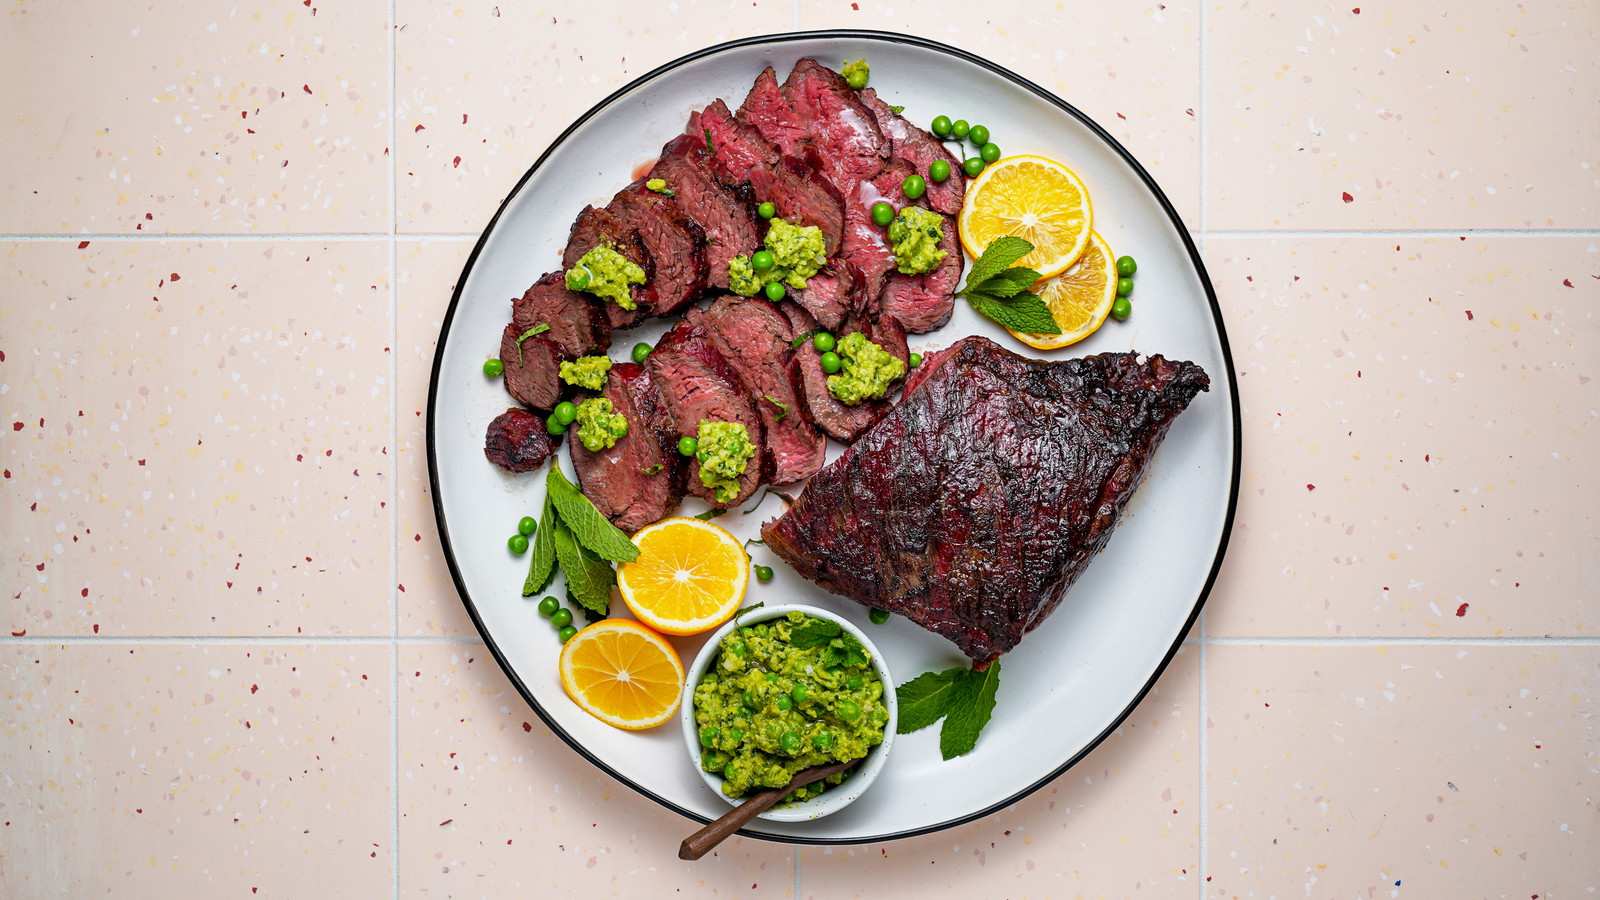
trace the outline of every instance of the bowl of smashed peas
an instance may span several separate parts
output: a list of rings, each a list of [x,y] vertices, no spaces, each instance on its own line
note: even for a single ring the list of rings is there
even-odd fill
[[[767,788],[784,786],[802,769],[863,757],[858,765],[793,792],[759,817],[786,822],[815,820],[843,808],[862,794],[881,771],[893,742],[898,717],[893,682],[880,653],[866,635],[842,617],[819,608],[797,604],[755,608],[737,615],[710,637],[688,670],[681,715],[686,745],[703,780],[732,806]]]

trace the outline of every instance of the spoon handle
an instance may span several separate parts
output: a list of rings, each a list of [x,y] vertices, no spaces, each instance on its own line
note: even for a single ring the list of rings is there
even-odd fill
[[[792,791],[813,782],[837,773],[855,764],[857,759],[804,769],[796,774],[785,787],[767,789],[753,795],[721,817],[695,832],[681,843],[678,855],[682,860],[697,860]]]

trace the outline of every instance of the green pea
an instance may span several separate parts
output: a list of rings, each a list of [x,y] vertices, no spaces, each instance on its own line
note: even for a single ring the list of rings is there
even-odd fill
[[[1127,297],[1118,297],[1113,304],[1110,313],[1112,317],[1119,321],[1124,321],[1131,315],[1131,303]]]
[[[989,143],[990,131],[986,126],[980,125],[973,125],[970,129],[969,134],[969,138],[975,145],[980,146]]]
[[[793,754],[799,751],[801,744],[801,738],[798,733],[791,731],[786,731],[781,736],[779,742],[781,747],[786,753]]]
[[[537,527],[537,522],[532,516],[524,516],[519,520],[517,528],[518,533],[527,536],[533,535]]]
[[[939,138],[946,138],[950,136],[952,132],[952,122],[948,116],[941,115],[936,117],[932,120],[931,127],[932,132]]]
[[[575,421],[577,413],[576,406],[569,401],[564,401],[556,405],[552,415],[563,425],[569,425]]]
[[[891,614],[886,610],[874,608],[869,611],[869,620],[875,624],[882,624],[888,621]]]
[[[552,596],[546,596],[540,600],[537,606],[538,613],[547,618],[551,616],[556,610],[560,608],[558,600]]]
[[[743,657],[747,655],[748,649],[745,643],[741,640],[731,641],[728,647],[729,652],[737,656]]]
[[[932,162],[929,167],[929,171],[928,175],[929,179],[936,183],[940,183],[944,182],[949,178],[951,170],[949,162],[943,159],[939,159]]]
[[[855,90],[861,90],[867,86],[869,76],[867,72],[856,70],[846,76],[847,85]]]
[[[1130,256],[1125,255],[1120,257],[1116,260],[1116,270],[1119,276],[1126,277],[1131,276],[1137,271],[1137,265],[1135,260]]]
[[[753,709],[758,706],[756,699],[751,691],[746,690],[741,693],[741,699],[744,705],[745,706]]]
[[[578,633],[578,629],[570,624],[560,628],[557,634],[559,640],[563,644],[567,642]]]
[[[825,332],[820,332],[813,337],[812,342],[814,348],[819,352],[824,352],[833,351],[836,346],[836,339],[831,333]]]
[[[879,706],[871,709],[870,717],[874,723],[882,723],[886,722],[888,716],[886,708]]]
[[[758,215],[764,219],[770,219],[776,216],[776,208],[774,203],[770,202],[762,202],[758,207]]]
[[[724,768],[722,774],[725,780],[733,781],[736,776],[738,770],[731,760]]]
[[[764,675],[764,679],[770,684],[777,684],[780,680],[779,674],[772,672],[766,672]]]
[[[742,742],[744,735],[743,730],[736,727],[730,727],[728,731],[728,736],[730,740],[736,744]]]
[[[993,163],[1001,157],[1001,152],[999,147],[993,143],[985,143],[981,145],[979,153],[981,159],[986,163]]]
[[[963,170],[966,175],[974,178],[981,174],[986,165],[980,157],[970,157],[963,164]]]
[[[643,364],[650,354],[653,348],[647,343],[641,342],[636,344],[632,350],[632,358],[635,363],[639,364]]]
[[[847,689],[852,690],[858,690],[863,686],[864,682],[863,676],[859,674],[854,674],[846,682]]]
[[[771,581],[774,575],[773,568],[763,565],[758,565],[754,567],[754,572],[758,581],[762,583],[767,583]]]
[[[503,362],[497,358],[490,358],[484,362],[482,369],[485,376],[490,377],[499,377],[503,374],[504,368]]]
[[[678,444],[678,451],[682,456],[689,457],[694,456],[698,448],[698,443],[696,438],[688,436],[680,437]]]
[[[830,351],[822,354],[820,360],[823,371],[828,374],[834,374],[840,371],[842,367],[842,359],[835,353]]]
[[[909,355],[907,362],[910,368],[915,368],[919,367],[922,361],[922,354],[918,352],[914,352]]]
[[[812,740],[813,745],[817,750],[825,752],[832,748],[835,739],[831,732],[823,731],[816,734]]]
[[[699,740],[703,747],[710,748],[714,748],[717,740],[720,734],[719,728],[714,725],[708,725],[701,729],[699,735]]]
[[[762,250],[754,253],[751,258],[751,264],[753,269],[758,272],[765,272],[773,268],[775,261],[773,255],[768,251]]]
[[[585,268],[575,268],[567,273],[565,284],[571,290],[580,291],[586,290],[592,283],[592,274]]]
[[[926,183],[923,177],[918,175],[910,175],[902,182],[902,192],[908,199],[915,200],[923,196],[926,190]]]
[[[896,212],[893,206],[885,202],[879,202],[874,204],[871,210],[871,217],[874,223],[881,227],[886,227],[893,222]]]
[[[1122,277],[1117,280],[1116,289],[1118,297],[1128,297],[1133,289],[1133,280],[1129,277]]]
[[[568,609],[564,608],[560,608],[553,613],[550,618],[551,625],[559,629],[566,627],[571,624],[573,617],[572,612]]]
[[[786,290],[782,281],[773,281],[766,284],[764,291],[765,295],[770,301],[775,302],[781,301],[786,295]]]
[[[560,422],[557,416],[553,414],[546,419],[547,432],[552,435],[559,436],[564,434],[567,430],[567,424]]]
[[[507,541],[508,547],[513,554],[520,555],[525,554],[529,547],[529,542],[527,536],[520,534],[513,534]]]
[[[809,689],[807,685],[803,683],[796,683],[791,690],[790,695],[796,705],[805,703],[809,696]]]
[[[967,121],[963,119],[959,119],[952,123],[951,131],[951,135],[958,140],[963,140],[967,138],[971,127]]]
[[[846,721],[852,722],[859,718],[861,714],[861,710],[859,705],[853,701],[847,700],[842,700],[837,706],[837,711],[839,716]]]
[[[789,696],[785,694],[777,697],[774,704],[777,710],[781,712],[787,712],[791,710],[793,706],[793,702]]]

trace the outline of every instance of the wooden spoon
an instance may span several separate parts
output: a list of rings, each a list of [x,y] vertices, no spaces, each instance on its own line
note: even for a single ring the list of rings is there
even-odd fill
[[[698,860],[754,818],[794,790],[842,771],[860,762],[859,758],[805,769],[797,773],[785,787],[768,789],[752,795],[728,813],[697,831],[681,843],[678,855],[682,860]]]

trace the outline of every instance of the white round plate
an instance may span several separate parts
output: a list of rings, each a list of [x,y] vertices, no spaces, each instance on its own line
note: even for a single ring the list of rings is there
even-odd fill
[[[601,768],[652,799],[702,823],[725,813],[727,806],[697,775],[674,723],[643,733],[617,731],[572,705],[559,684],[555,632],[520,592],[529,559],[508,554],[505,541],[519,519],[541,509],[544,474],[507,475],[483,455],[485,427],[512,403],[498,382],[481,375],[481,362],[496,353],[511,304],[540,274],[557,269],[570,225],[586,203],[602,205],[684,127],[689,113],[720,97],[736,108],[764,65],[785,76],[798,59],[809,56],[831,66],[866,57],[879,95],[924,125],[940,113],[984,122],[1008,154],[1036,153],[1063,161],[1083,177],[1094,201],[1096,227],[1114,250],[1138,260],[1133,316],[1126,323],[1109,322],[1083,343],[1055,352],[1030,351],[959,300],[952,322],[937,333],[913,337],[912,350],[941,347],[969,334],[983,334],[1025,354],[1053,358],[1131,350],[1198,362],[1213,384],[1177,419],[1105,551],[1090,566],[1054,614],[1005,657],[996,710],[972,754],[945,762],[938,754],[938,726],[898,737],[893,761],[864,800],[822,820],[797,823],[756,821],[741,833],[772,840],[816,844],[880,841],[933,831],[981,817],[1039,788],[1088,752],[1131,712],[1175,652],[1216,577],[1230,530],[1239,476],[1239,412],[1232,364],[1215,296],[1189,234],[1152,178],[1104,130],[1062,100],[984,59],[923,39],[877,32],[844,31],[751,38],[702,50],[651,72],[606,99],[570,126],[525,175],[484,232],[461,275],[438,341],[428,408],[429,470],[441,539],[457,588],[486,643],[520,692],[557,735]],[[771,584],[752,583],[747,602],[802,603],[836,611],[872,635],[899,680],[967,663],[952,644],[897,616],[884,626],[868,624],[867,609],[821,590],[755,545],[754,557],[777,571]],[[782,500],[770,494],[754,514],[730,513],[717,520],[742,538],[758,538],[760,523],[781,513]],[[656,321],[615,338],[621,356],[638,340],[653,342],[669,323]],[[684,658],[693,658],[705,638],[673,639]],[[682,515],[705,509],[691,499]]]

